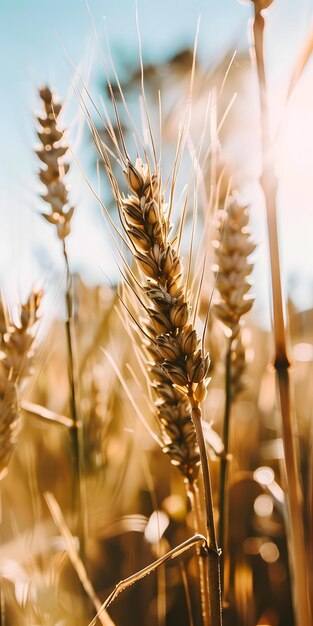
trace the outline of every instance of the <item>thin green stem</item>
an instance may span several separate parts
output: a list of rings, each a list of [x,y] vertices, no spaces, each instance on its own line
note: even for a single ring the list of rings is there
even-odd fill
[[[199,449],[202,473],[203,477],[206,523],[208,542],[208,553],[207,551],[208,567],[209,595],[209,620],[210,626],[221,626],[222,622],[221,590],[220,571],[220,552],[217,544],[215,528],[212,489],[207,455],[201,420],[201,409],[193,394],[192,386],[190,386],[188,395],[191,406],[191,415],[195,428]]]
[[[218,537],[219,546],[221,549],[222,554],[221,563],[221,576],[222,594],[224,589],[224,565],[227,542],[228,526],[228,509],[227,484],[229,444],[230,415],[231,413],[231,365],[232,339],[230,339],[228,345],[225,364],[225,404],[223,424],[223,438],[224,450],[220,465],[219,498],[219,514]]]
[[[66,269],[66,309],[67,313],[65,325],[67,342],[68,364],[69,392],[70,416],[72,420],[73,424],[70,430],[72,441],[73,465],[73,509],[77,516],[77,535],[79,539],[80,551],[80,557],[84,561],[85,551],[85,516],[83,504],[84,457],[83,451],[82,430],[82,425],[78,415],[77,404],[77,398],[75,376],[75,369],[73,331],[73,308],[71,284],[71,277],[66,247],[65,241],[63,238],[63,253]]]
[[[281,413],[287,489],[287,501],[290,526],[288,534],[290,567],[293,581],[293,599],[296,622],[297,626],[303,626],[311,623],[311,610],[309,601],[307,567],[305,548],[302,508],[302,495],[300,475],[294,435],[294,417],[292,413],[290,394],[289,361],[286,348],[286,337],[283,310],[277,226],[276,207],[277,180],[274,173],[273,151],[270,139],[269,126],[268,104],[263,50],[264,46],[264,31],[265,23],[260,11],[255,3],[255,16],[253,28],[259,86],[262,137],[262,149],[263,169],[260,181],[263,190],[266,207],[272,282],[273,326],[275,345],[275,354],[274,365],[276,370],[280,402]]]

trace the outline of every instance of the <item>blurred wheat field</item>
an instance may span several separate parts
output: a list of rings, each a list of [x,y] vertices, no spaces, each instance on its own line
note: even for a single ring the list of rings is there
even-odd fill
[[[87,169],[79,160],[66,119],[67,94],[59,94],[58,83],[38,85],[33,119],[36,172],[28,185],[34,188],[45,233],[55,247],[59,269],[43,267],[41,279],[12,289],[5,278],[1,288],[0,331],[0,499],[0,626],[93,626],[100,623],[109,626],[310,626],[313,594],[312,473],[312,426],[313,310],[297,302],[295,284],[286,289],[281,240],[291,240],[280,209],[286,193],[284,142],[290,132],[291,109],[301,98],[301,84],[311,66],[312,32],[306,33],[292,64],[278,114],[274,113],[266,43],[276,2],[257,0],[249,3],[251,54],[228,47],[217,64],[199,55],[201,21],[195,27],[194,48],[184,47],[159,63],[146,61],[138,9],[139,65],[119,74],[108,42],[95,41],[103,72],[97,93],[77,66],[69,90],[84,127],[90,159]],[[75,266],[73,253],[82,201],[88,220],[96,204],[101,218],[96,225],[111,262],[100,268],[101,281],[90,284]],[[88,230],[80,227],[79,239],[83,256],[84,236],[92,265],[92,244]],[[299,189],[299,204],[310,203],[310,186]],[[89,192],[85,197],[74,192],[77,176]],[[304,274],[312,284],[312,268],[307,265]],[[307,170],[310,164],[304,148],[302,158]]]

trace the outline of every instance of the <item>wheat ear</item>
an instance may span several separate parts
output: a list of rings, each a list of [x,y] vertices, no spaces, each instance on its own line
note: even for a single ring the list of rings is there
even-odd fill
[[[156,393],[156,414],[160,425],[163,444],[163,450],[168,456],[171,462],[180,471],[187,485],[192,484],[197,478],[199,473],[200,459],[199,449],[194,426],[191,417],[190,404],[188,398],[178,389],[173,385],[173,381],[166,373],[162,367],[163,358],[155,344],[151,342],[147,348],[154,361],[150,368],[150,374]],[[168,357],[175,359],[175,355],[168,350]]]
[[[21,307],[18,325],[10,321],[5,322],[5,315],[2,307],[1,314],[1,323],[0,346],[1,353],[0,368],[0,413],[1,417],[0,426],[1,449],[0,456],[0,475],[5,474],[10,459],[15,447],[20,424],[20,414],[18,393],[27,377],[31,372],[34,352],[33,348],[34,336],[34,328],[38,319],[38,311],[43,293],[33,291],[26,302]]]
[[[132,245],[134,257],[147,280],[140,285],[146,299],[149,322],[147,330],[157,358],[151,368],[151,372],[159,397],[158,413],[167,436],[170,440],[168,452],[172,455],[171,460],[178,465],[183,473],[196,473],[199,460],[193,431],[186,416],[186,404],[183,405],[182,416],[188,426],[192,447],[177,445],[180,436],[185,434],[180,428],[176,429],[177,423],[181,424],[180,420],[171,422],[170,392],[176,408],[183,398],[189,401],[189,410],[195,430],[198,443],[204,482],[205,504],[208,538],[208,572],[209,582],[208,623],[214,626],[221,625],[219,554],[216,541],[211,483],[207,457],[201,423],[201,412],[200,403],[205,399],[207,375],[209,364],[208,356],[202,353],[196,331],[191,322],[191,307],[183,282],[181,261],[175,241],[170,239],[169,212],[163,197],[160,178],[157,173],[152,174],[148,165],[137,159],[135,165],[128,160],[125,173],[132,194],[126,198],[120,195],[119,206],[123,226]],[[188,467],[184,465],[184,455],[187,451]]]
[[[244,359],[240,335],[245,315],[252,307],[254,299],[249,293],[251,285],[249,279],[253,266],[247,259],[255,249],[248,226],[249,217],[247,207],[240,205],[234,197],[229,197],[226,216],[220,227],[220,239],[216,253],[217,264],[216,283],[217,301],[214,305],[213,309],[216,316],[226,326],[227,344],[225,375],[225,407],[223,425],[223,436],[224,452],[221,460],[219,494],[219,544],[223,552],[225,551],[227,531],[227,503],[226,499],[227,475],[229,448],[229,436],[231,405],[235,393],[239,392],[244,365]],[[222,567],[226,557],[224,553],[222,561]]]
[[[51,207],[51,213],[41,213],[45,219],[56,227],[57,236],[62,241],[62,249],[66,271],[66,306],[67,310],[66,329],[68,364],[70,412],[73,425],[71,430],[74,466],[73,506],[77,513],[77,532],[80,542],[80,555],[84,557],[85,529],[85,514],[82,501],[83,497],[83,485],[84,467],[82,433],[81,422],[78,415],[77,396],[77,387],[75,367],[74,345],[73,310],[71,276],[67,252],[66,239],[70,232],[71,222],[74,211],[74,207],[70,205],[67,187],[65,181],[65,177],[69,169],[69,165],[64,159],[69,149],[66,143],[63,130],[59,127],[58,119],[63,107],[55,98],[49,87],[45,87],[38,91],[44,107],[44,116],[37,117],[40,128],[37,133],[42,146],[35,152],[46,167],[40,169],[39,178],[47,190],[41,197]]]
[[[163,445],[163,450],[168,456],[172,464],[179,470],[183,477],[193,516],[195,533],[199,533],[203,525],[203,519],[199,495],[198,480],[200,461],[200,453],[195,428],[191,418],[190,402],[186,396],[173,385],[173,381],[162,368],[164,358],[155,344],[152,340],[147,347],[148,351],[155,361],[150,368],[151,379],[156,393],[156,414],[161,430]],[[197,545],[198,566],[203,624],[207,626],[210,613],[208,591],[209,585],[207,564],[200,548]],[[167,350],[167,358],[175,360],[180,356],[180,352],[174,349],[173,343],[171,348]],[[155,339],[155,329],[150,327],[150,332]]]

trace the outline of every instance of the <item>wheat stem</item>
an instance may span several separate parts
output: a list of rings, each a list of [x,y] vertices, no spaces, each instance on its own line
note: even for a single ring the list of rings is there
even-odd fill
[[[191,416],[196,432],[200,455],[203,480],[205,505],[206,523],[208,539],[207,563],[208,571],[209,597],[209,624],[212,626],[221,626],[222,622],[221,593],[220,566],[220,553],[217,544],[215,529],[213,501],[211,482],[207,456],[204,437],[201,422],[202,415],[200,406],[195,397],[191,386],[189,386],[188,396],[191,406]]]
[[[65,324],[67,345],[68,367],[69,391],[70,416],[73,423],[70,431],[72,440],[73,462],[73,510],[77,512],[77,534],[79,538],[80,552],[81,559],[84,560],[85,554],[85,529],[83,499],[82,495],[83,489],[84,474],[83,447],[81,423],[78,415],[77,406],[77,400],[75,374],[75,366],[73,338],[73,305],[72,296],[71,277],[65,240],[64,238],[62,241],[63,255],[66,268],[66,291],[65,295],[66,301],[66,319]]]
[[[224,449],[220,465],[219,498],[219,518],[218,535],[219,545],[222,551],[221,570],[222,592],[225,586],[224,575],[224,566],[227,542],[228,520],[228,498],[227,485],[230,419],[231,403],[244,387],[245,352],[241,339],[241,330],[245,322],[244,316],[251,310],[255,298],[249,293],[251,288],[250,277],[253,266],[249,258],[256,248],[250,234],[248,209],[237,202],[235,195],[227,197],[226,214],[220,225],[219,239],[216,251],[216,258],[218,262],[216,269],[216,302],[212,308],[216,316],[226,327],[225,332],[227,340],[227,346],[225,368],[225,404],[223,426],[223,441]]]
[[[206,560],[206,554],[201,548],[197,548],[197,556],[199,576],[200,586],[201,604],[203,623],[204,626],[209,626],[210,602],[208,592],[209,588],[208,571]],[[202,529],[202,523],[201,516],[202,518],[198,486],[196,481],[186,481],[186,487],[187,493],[191,506],[194,522],[194,530],[196,533],[200,533]]]
[[[141,278],[131,286],[149,317],[145,326],[146,348],[153,360],[149,367],[151,378],[157,395],[156,406],[164,443],[163,449],[170,457],[171,461],[190,483],[198,477],[199,465],[202,455],[207,525],[209,531],[208,556],[208,573],[209,587],[207,600],[210,626],[221,626],[219,566],[219,553],[216,544],[210,476],[201,423],[201,412],[199,403],[205,399],[209,357],[202,352],[196,330],[190,320],[191,306],[183,284],[181,259],[177,247],[177,240],[170,238],[169,211],[164,199],[159,171],[151,173],[149,164],[137,158],[135,165],[127,158],[125,173],[132,195],[122,196],[114,182],[114,187],[122,225],[131,243],[133,253],[141,272],[145,277],[145,283]],[[111,181],[113,176],[108,160],[104,163]]]
[[[66,290],[65,294],[66,304],[66,333],[68,352],[68,358],[69,366],[68,370],[70,393],[70,414],[75,425],[78,422],[76,406],[76,391],[75,384],[73,346],[72,335],[73,313],[72,291],[71,286],[71,277],[65,240],[62,240],[63,254],[66,270]]]
[[[225,405],[223,423],[223,438],[224,450],[221,458],[220,469],[219,496],[219,514],[218,537],[219,546],[222,552],[221,567],[221,579],[222,593],[224,589],[224,565],[226,544],[227,528],[228,524],[227,515],[228,508],[226,487],[227,483],[228,465],[229,461],[228,457],[229,451],[229,435],[231,404],[231,367],[232,345],[232,340],[230,338],[226,355],[225,380]]]
[[[281,410],[287,491],[287,498],[290,524],[289,539],[289,557],[293,580],[293,599],[296,622],[298,626],[303,626],[311,623],[311,612],[309,600],[302,509],[302,498],[300,476],[292,423],[292,414],[290,396],[289,360],[287,355],[280,272],[276,209],[276,200],[277,182],[274,172],[273,156],[270,140],[268,106],[263,49],[264,31],[265,23],[259,7],[255,3],[255,14],[253,28],[259,86],[262,136],[262,152],[263,166],[260,181],[264,193],[267,217],[272,283],[273,321],[273,328],[275,344],[275,353],[274,366],[276,370]]]

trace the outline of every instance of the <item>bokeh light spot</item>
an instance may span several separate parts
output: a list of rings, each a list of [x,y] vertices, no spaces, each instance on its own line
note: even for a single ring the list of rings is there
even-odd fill
[[[260,555],[263,560],[268,563],[275,563],[279,558],[280,554],[278,548],[276,544],[272,542],[267,542],[263,543],[260,549]]]
[[[256,514],[257,515],[261,517],[268,517],[272,514],[273,510],[273,501],[271,497],[268,495],[264,494],[257,497],[254,502],[254,510]]]
[[[256,470],[255,471],[253,475],[255,481],[264,486],[266,486],[270,484],[274,481],[275,475],[273,470],[269,467],[265,466],[261,466]]]

